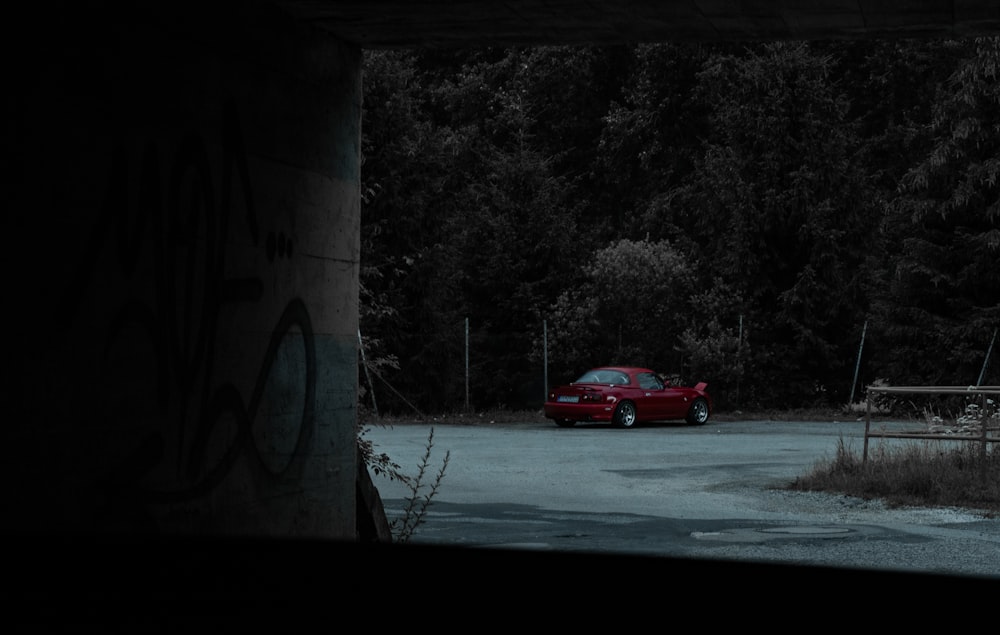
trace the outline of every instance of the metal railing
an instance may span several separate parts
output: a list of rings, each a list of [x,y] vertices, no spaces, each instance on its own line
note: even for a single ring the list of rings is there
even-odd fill
[[[995,403],[992,408],[988,407],[988,396],[1000,397],[1000,386],[869,386],[867,390],[863,462],[867,462],[869,438],[901,438],[927,440],[943,440],[976,441],[981,442],[981,457],[985,459],[988,443],[1000,443],[1000,421]],[[979,429],[975,434],[967,432],[936,431],[925,428],[921,430],[878,430],[874,432],[871,428],[872,406],[873,397],[879,394],[886,395],[891,394],[960,395],[979,397],[978,411]],[[996,420],[996,425],[990,425],[990,420]]]

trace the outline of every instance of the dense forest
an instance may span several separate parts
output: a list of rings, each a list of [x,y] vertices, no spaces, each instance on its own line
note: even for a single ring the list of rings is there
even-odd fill
[[[952,385],[1000,383],[988,362],[1000,316],[1000,38],[977,39],[639,45],[614,47],[546,47],[364,52],[360,332],[364,364],[358,366],[363,406],[390,412],[450,412],[465,409],[540,408],[546,385],[569,381],[591,366],[609,364],[643,365],[679,377],[682,382],[707,381],[718,410],[843,405],[870,383]]]

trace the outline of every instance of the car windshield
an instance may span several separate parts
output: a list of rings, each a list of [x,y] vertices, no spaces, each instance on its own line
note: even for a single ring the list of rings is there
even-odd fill
[[[630,383],[628,375],[620,371],[604,369],[596,369],[588,371],[573,383],[598,383],[607,384],[626,385]]]

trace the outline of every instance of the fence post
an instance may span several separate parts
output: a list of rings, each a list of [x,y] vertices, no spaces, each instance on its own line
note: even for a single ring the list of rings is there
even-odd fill
[[[857,383],[860,363],[867,327],[867,319],[864,324],[863,331],[860,342],[857,357],[854,375],[852,383],[850,397],[848,402],[848,406],[854,403],[854,395],[855,387]]]
[[[741,363],[741,355],[743,332],[743,315],[742,312],[739,316],[739,325],[737,347],[736,358],[737,372],[735,396],[735,406],[738,411],[740,405],[740,388],[742,375],[743,373]]]
[[[547,341],[547,321],[543,319],[543,405],[547,398],[548,384],[548,364]]]
[[[981,436],[980,463],[982,473],[985,479],[986,469],[988,429],[988,415],[986,407],[987,403],[986,393],[982,393],[980,397]]]
[[[871,397],[872,399],[871,390],[866,393],[865,427],[863,453],[863,464],[867,463],[868,450],[870,426],[871,426]]]
[[[470,409],[469,388],[469,319],[467,316],[465,319],[465,409],[467,413]]]
[[[995,329],[989,346],[985,356],[984,361],[977,383],[977,387],[982,385],[982,384],[989,360],[996,337],[997,329]]]

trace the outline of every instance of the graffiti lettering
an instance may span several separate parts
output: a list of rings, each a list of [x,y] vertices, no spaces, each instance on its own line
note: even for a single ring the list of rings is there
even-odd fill
[[[113,238],[116,267],[122,279],[147,286],[151,293],[126,296],[110,318],[105,355],[127,337],[143,334],[155,356],[153,377],[160,422],[155,432],[109,473],[104,485],[112,498],[124,506],[193,500],[208,493],[225,480],[240,457],[245,457],[260,475],[285,476],[300,466],[312,439],[316,376],[315,340],[307,308],[300,298],[290,298],[271,333],[252,386],[225,379],[230,370],[218,356],[220,337],[233,337],[231,330],[220,334],[221,310],[264,303],[264,284],[259,276],[226,277],[226,259],[233,208],[242,200],[245,212],[239,229],[260,249],[260,232],[237,109],[231,102],[223,109],[221,180],[217,182],[206,140],[194,131],[179,142],[169,162],[164,162],[155,141],[145,141],[139,162],[137,204],[129,205],[130,166],[125,141],[114,144],[104,206],[84,249],[84,260],[64,298],[65,310],[71,314],[79,311],[88,281],[94,280],[109,237]],[[291,240],[280,233],[280,253],[291,258]],[[267,262],[274,262],[274,231],[267,239]],[[159,475],[153,486],[146,477],[155,471]],[[279,429],[269,429],[272,420],[281,422]],[[162,473],[174,474],[164,481]]]

